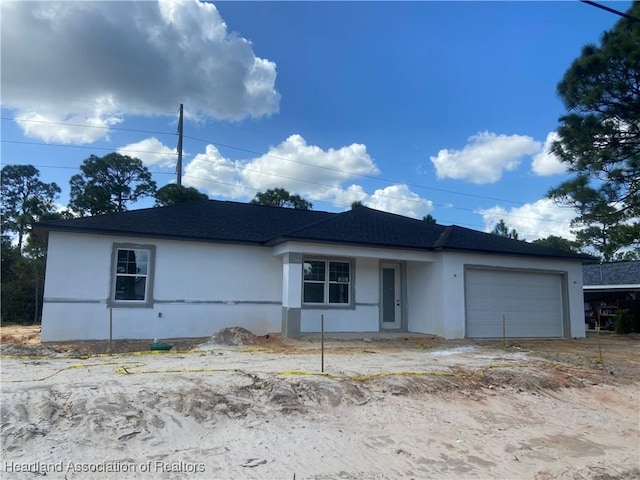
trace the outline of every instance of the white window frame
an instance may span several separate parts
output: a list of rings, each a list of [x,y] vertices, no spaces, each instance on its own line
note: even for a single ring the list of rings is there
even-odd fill
[[[110,282],[111,286],[107,303],[108,307],[113,308],[153,308],[153,284],[155,261],[155,245],[144,245],[128,243],[114,243],[112,247],[111,268]],[[134,274],[118,272],[118,251],[123,251],[140,250],[147,251],[147,269],[146,274],[142,274],[138,273]],[[145,277],[145,298],[141,300],[130,300],[116,299],[116,287],[118,277]]]
[[[321,307],[344,308],[351,308],[353,305],[354,263],[352,259],[336,258],[324,258],[311,257],[303,259],[302,286],[302,304],[306,307]],[[304,274],[305,262],[323,262],[325,266],[325,276],[324,280],[305,280],[305,272]],[[339,263],[349,265],[349,278],[348,282],[330,281],[330,267],[331,263]],[[304,298],[305,292],[305,283],[314,284],[323,284],[323,302],[306,302]],[[330,302],[330,285],[339,284],[348,285],[348,302]]]

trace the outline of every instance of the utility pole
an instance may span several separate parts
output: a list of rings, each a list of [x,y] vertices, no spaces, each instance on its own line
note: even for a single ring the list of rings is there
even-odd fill
[[[182,178],[182,160],[183,128],[183,104],[180,104],[179,112],[178,131],[177,130],[178,136],[177,150],[178,156],[176,169],[177,177],[177,185],[181,186]]]

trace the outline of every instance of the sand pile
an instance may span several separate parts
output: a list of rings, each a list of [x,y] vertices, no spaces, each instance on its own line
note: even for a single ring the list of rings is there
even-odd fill
[[[201,349],[205,349],[217,346],[239,346],[254,345],[258,343],[258,337],[248,330],[241,327],[229,327],[220,330],[213,335],[210,340],[201,344],[196,348]]]

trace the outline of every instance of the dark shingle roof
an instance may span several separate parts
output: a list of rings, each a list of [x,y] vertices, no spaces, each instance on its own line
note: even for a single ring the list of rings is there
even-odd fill
[[[49,230],[74,231],[81,233],[97,233],[134,236],[170,238],[180,238],[194,240],[262,244],[280,233],[327,218],[336,214],[317,211],[307,211],[242,203],[211,200],[188,203],[171,206],[142,209],[119,213],[39,223],[37,227]]]
[[[597,265],[587,265],[583,266],[583,285],[640,285],[640,261],[630,261],[628,262],[608,263]]]
[[[333,216],[316,223],[286,232],[269,242],[273,244],[288,240],[300,240],[363,245],[414,248],[430,248],[447,227],[390,213],[375,210],[365,207],[360,207]]]
[[[478,252],[493,253],[502,253],[506,252],[514,254],[541,256],[551,256],[561,258],[580,258],[584,260],[593,261],[593,258],[587,255],[578,254],[523,241],[515,240],[495,234],[481,232],[453,225],[447,228],[448,230],[434,247],[449,250],[473,250]]]
[[[567,252],[455,226],[444,226],[389,213],[362,207],[339,213],[272,207],[243,203],[210,200],[165,207],[151,208],[98,216],[38,223],[37,229],[83,233],[162,238],[265,245],[272,245],[291,240],[409,249],[463,251],[587,260],[591,257]]]

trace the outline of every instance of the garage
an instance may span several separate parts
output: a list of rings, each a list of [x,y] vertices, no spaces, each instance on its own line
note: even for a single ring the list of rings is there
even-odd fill
[[[563,278],[561,274],[541,272],[472,268],[466,268],[465,276],[466,338],[501,338],[503,334],[503,315],[505,320],[505,335],[512,338],[563,337]]]

